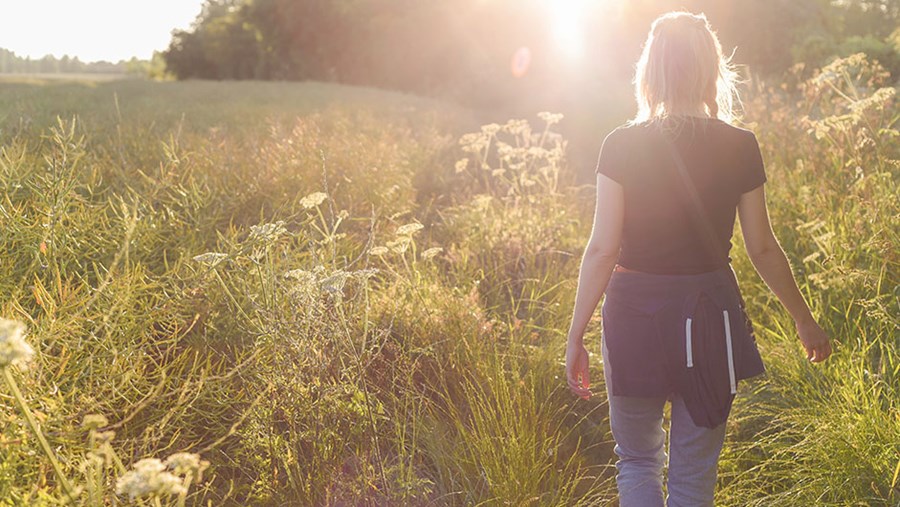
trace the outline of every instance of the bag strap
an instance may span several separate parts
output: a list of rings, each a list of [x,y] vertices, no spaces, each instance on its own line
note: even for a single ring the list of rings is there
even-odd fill
[[[730,264],[730,258],[715,238],[713,227],[702,206],[698,193],[689,176],[684,161],[673,144],[660,129],[659,133],[662,140],[669,150],[677,168],[678,172],[690,198],[696,219],[701,226],[704,239],[711,251],[729,260],[728,268],[725,278],[737,294],[739,303],[745,326],[751,337],[755,336],[753,324],[746,311],[746,304],[739,286],[736,275]]]

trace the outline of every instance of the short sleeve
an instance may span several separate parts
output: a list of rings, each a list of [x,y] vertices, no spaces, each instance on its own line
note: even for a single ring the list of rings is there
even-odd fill
[[[755,189],[764,184],[767,180],[764,164],[757,138],[752,132],[750,134],[745,151],[745,156],[740,187],[740,192],[745,193]]]
[[[625,151],[621,145],[621,130],[617,128],[608,134],[603,141],[595,170],[595,173],[604,175],[615,181],[623,186],[626,167],[624,156]]]

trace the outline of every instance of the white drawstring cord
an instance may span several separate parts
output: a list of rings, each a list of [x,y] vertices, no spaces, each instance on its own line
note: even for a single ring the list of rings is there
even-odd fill
[[[729,374],[730,388],[730,392],[736,395],[736,378],[734,365],[733,354],[731,331],[729,315],[727,310],[723,310],[724,321]],[[692,344],[692,319],[688,317],[685,323],[685,339],[687,362],[687,367],[692,369],[693,365]]]
[[[693,367],[692,349],[691,326],[692,319],[687,317],[685,326],[686,340],[687,368]]]
[[[733,355],[731,333],[728,310],[723,310],[726,339],[727,356],[728,360],[730,387],[732,394],[736,394],[736,387],[735,372],[733,360]]]

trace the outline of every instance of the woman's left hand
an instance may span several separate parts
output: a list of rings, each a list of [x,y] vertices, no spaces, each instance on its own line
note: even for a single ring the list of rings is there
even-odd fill
[[[573,393],[585,400],[589,399],[592,394],[589,389],[590,385],[589,366],[589,356],[582,340],[569,339],[567,344],[566,355],[566,374],[568,386]]]

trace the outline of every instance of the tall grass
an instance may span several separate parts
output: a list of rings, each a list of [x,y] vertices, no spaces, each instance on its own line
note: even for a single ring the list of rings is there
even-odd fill
[[[0,247],[11,255],[0,256],[0,316],[26,322],[36,359],[11,373],[36,424],[24,427],[12,393],[0,389],[0,505],[48,505],[67,495],[62,477],[81,490],[77,502],[90,506],[132,502],[115,487],[160,464],[141,460],[190,451],[209,461],[209,469],[187,489],[133,501],[227,505],[614,505],[612,446],[602,395],[585,402],[569,395],[562,380],[564,335],[573,301],[580,251],[587,237],[593,205],[592,187],[577,187],[556,114],[473,128],[470,114],[406,96],[315,84],[126,83],[79,88],[5,85],[0,103],[20,105],[0,123]],[[747,386],[736,407],[721,468],[719,505],[894,505],[900,500],[897,329],[897,110],[878,68],[857,59],[838,63],[792,90],[759,90],[749,106],[769,166],[769,200],[776,231],[817,314],[839,343],[825,366],[805,363],[792,327],[742,254],[735,261],[769,370],[766,378]],[[79,108],[74,97],[97,105],[73,119],[54,120],[54,112]],[[198,105],[198,96],[225,105],[213,112]],[[589,349],[599,358],[599,340],[588,340]],[[60,465],[55,474],[46,447]],[[599,320],[589,330],[599,339]]]
[[[751,313],[756,316],[769,374],[737,412],[738,436],[724,461],[728,472],[721,495],[728,505],[900,505],[900,335],[898,331],[900,272],[900,207],[897,200],[900,175],[900,144],[895,89],[886,86],[886,74],[877,64],[857,55],[836,61],[789,91],[760,90],[748,105],[765,150],[769,173],[768,198],[776,233],[792,260],[802,289],[816,316],[836,342],[835,354],[822,366],[805,362],[790,318],[773,304],[760,279],[745,277]],[[745,257],[739,267],[749,272]]]

